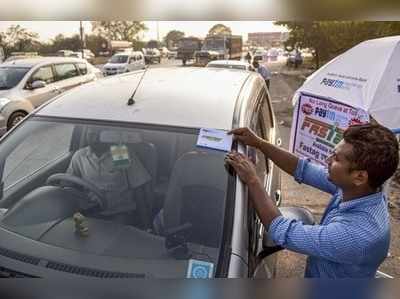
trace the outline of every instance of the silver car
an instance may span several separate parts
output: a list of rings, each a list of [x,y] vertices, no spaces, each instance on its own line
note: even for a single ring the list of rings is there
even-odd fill
[[[33,112],[0,141],[0,179],[1,183],[0,214],[0,272],[10,277],[50,277],[57,280],[91,278],[172,278],[247,277],[266,278],[274,276],[276,266],[275,259],[278,248],[269,243],[264,229],[249,200],[246,186],[224,164],[225,152],[197,146],[200,128],[215,128],[223,130],[247,126],[274,144],[280,144],[275,117],[264,81],[254,72],[209,68],[154,68],[110,77],[78,88],[57,98]],[[260,152],[235,142],[232,148],[251,157],[268,194],[279,204],[281,200],[280,173],[277,167]],[[307,222],[306,212],[285,207],[281,213]]]
[[[34,58],[17,60],[4,63],[0,65],[0,134],[3,134],[12,127],[33,110],[50,99],[72,88],[94,80],[102,76],[101,71],[96,69],[84,60],[72,58],[50,57],[45,58]]]

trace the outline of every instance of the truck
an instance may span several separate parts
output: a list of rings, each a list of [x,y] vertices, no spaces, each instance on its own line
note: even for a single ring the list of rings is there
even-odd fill
[[[195,54],[196,65],[205,66],[209,62],[213,60],[241,60],[243,42],[242,41],[242,36],[238,35],[208,35],[205,39],[202,47],[200,51],[196,51]]]
[[[179,60],[182,60],[182,64],[186,66],[186,62],[190,60],[194,60],[194,56],[195,52],[201,50],[202,44],[202,43],[201,39],[194,37],[185,37],[178,40],[177,57],[175,57]]]

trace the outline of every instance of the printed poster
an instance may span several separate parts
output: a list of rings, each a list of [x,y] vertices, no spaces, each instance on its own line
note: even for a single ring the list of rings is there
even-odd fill
[[[335,146],[342,140],[344,131],[349,125],[356,124],[369,123],[369,117],[368,113],[361,109],[356,108],[331,100],[325,99],[310,95],[300,94],[294,113],[291,138],[291,151],[300,157],[308,158],[314,162],[326,166],[326,160],[332,152]]]

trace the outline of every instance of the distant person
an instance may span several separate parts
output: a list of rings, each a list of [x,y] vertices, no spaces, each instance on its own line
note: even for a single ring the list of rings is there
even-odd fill
[[[253,66],[255,70],[256,71],[262,76],[265,81],[268,88],[269,90],[270,88],[270,80],[272,75],[268,68],[266,66],[259,64],[260,63],[256,60],[253,61]]]
[[[374,278],[378,268],[387,256],[390,243],[390,219],[387,199],[382,189],[383,184],[395,173],[399,162],[399,145],[393,133],[388,129],[377,124],[352,125],[344,131],[343,139],[335,148],[327,160],[328,165],[326,169],[305,159],[300,158],[258,137],[249,128],[239,128],[231,131],[237,141],[258,149],[281,169],[294,177],[297,182],[306,184],[333,195],[323,215],[320,224],[310,225],[283,216],[266,191],[256,172],[254,164],[245,156],[236,152],[229,153],[225,161],[233,167],[240,178],[248,187],[250,198],[271,239],[275,244],[298,253],[308,255],[305,273],[306,278]]]
[[[245,57],[245,58],[248,62],[250,65],[252,57],[250,53],[251,52],[247,52],[246,56]]]

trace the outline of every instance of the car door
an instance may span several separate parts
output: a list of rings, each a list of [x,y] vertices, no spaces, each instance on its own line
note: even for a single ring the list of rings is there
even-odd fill
[[[56,81],[58,84],[61,91],[62,92],[66,91],[79,85],[82,84],[81,79],[82,79],[78,70],[74,63],[70,62],[72,63],[62,63],[54,64],[54,68],[56,77]]]
[[[52,65],[50,64],[39,67],[36,71],[34,71],[28,80],[24,88],[24,98],[31,102],[34,107],[37,107],[59,94],[60,90],[57,83],[55,82],[55,78]],[[43,81],[47,84],[45,87],[34,89],[31,88],[33,81]]]
[[[257,97],[255,113],[251,122],[251,126],[257,135],[266,140],[273,142],[274,137],[272,111],[269,106],[268,95],[264,87]],[[249,274],[254,275],[253,271],[255,271],[260,261],[259,254],[262,250],[262,240],[264,233],[264,227],[255,210],[251,203],[252,202],[249,197],[248,217],[249,237]],[[279,175],[279,172],[273,169],[274,165],[260,150],[254,148],[248,147],[248,157],[255,163],[257,175],[261,181],[268,195],[275,201],[274,195],[277,187],[272,185],[275,181],[274,175],[275,176]],[[276,255],[272,255],[263,260],[269,270],[261,274],[267,277],[271,277],[275,275],[276,261]],[[260,276],[260,273],[255,274]]]
[[[133,55],[129,57],[128,62],[128,69],[129,71],[133,71],[136,70],[136,57],[137,56]]]
[[[144,57],[143,55],[139,53],[138,55],[137,53],[137,57],[138,69],[144,69],[145,67],[145,62]]]

